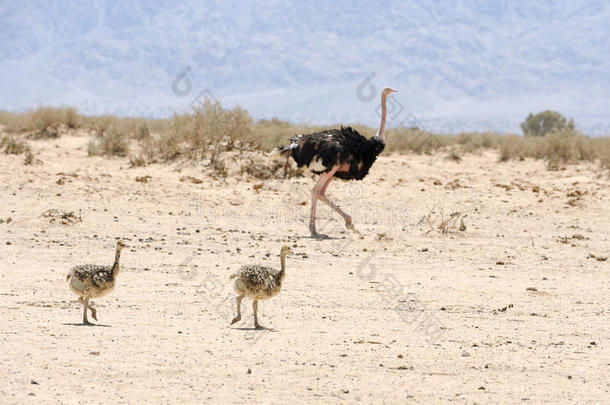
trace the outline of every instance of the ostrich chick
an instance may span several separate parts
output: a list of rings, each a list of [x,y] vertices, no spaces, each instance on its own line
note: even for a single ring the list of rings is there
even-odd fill
[[[240,270],[230,276],[230,280],[235,279],[234,285],[234,289],[238,296],[236,297],[237,307],[237,316],[232,320],[231,325],[241,320],[241,302],[244,297],[250,297],[253,301],[254,325],[257,330],[263,328],[258,322],[257,314],[258,300],[268,299],[279,293],[285,276],[285,256],[291,252],[289,246],[283,246],[280,253],[281,269],[278,271],[272,268],[258,265],[243,265]]]
[[[120,269],[119,263],[121,250],[125,247],[124,241],[120,240],[117,243],[114,265],[110,266],[106,266],[89,264],[74,266],[67,276],[67,280],[72,291],[79,296],[78,301],[84,306],[83,323],[87,325],[91,323],[87,320],[87,309],[91,310],[92,317],[97,321],[96,313],[96,309],[89,304],[89,300],[93,298],[101,297],[109,293],[114,289],[115,281]]]

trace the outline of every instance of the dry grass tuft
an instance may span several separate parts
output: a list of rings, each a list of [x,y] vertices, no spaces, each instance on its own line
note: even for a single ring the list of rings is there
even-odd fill
[[[49,223],[56,223],[64,225],[73,225],[77,223],[82,221],[80,210],[77,217],[73,211],[68,212],[61,209],[53,208],[44,212],[41,216],[47,219]]]
[[[452,148],[448,154],[444,157],[448,160],[455,161],[453,162],[459,163],[462,161],[462,157],[461,156],[456,149]]]
[[[465,232],[467,228],[464,221],[467,216],[459,212],[453,212],[446,218],[441,210],[439,214],[435,214],[433,210],[420,220],[419,224],[427,224],[430,228],[423,233],[427,235],[433,232],[436,232],[442,235],[445,235],[450,233]]]

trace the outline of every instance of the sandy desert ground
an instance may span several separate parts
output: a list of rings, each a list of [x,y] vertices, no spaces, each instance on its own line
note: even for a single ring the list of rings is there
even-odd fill
[[[310,177],[282,180],[213,179],[196,166],[163,165],[129,168],[128,159],[87,158],[87,137],[66,135],[60,139],[30,142],[42,164],[23,166],[23,156],[0,155],[0,285],[0,365],[0,402],[4,404],[43,403],[316,403],[517,403],[610,404],[610,259],[610,179],[593,165],[584,164],[549,173],[542,161],[525,160],[499,164],[494,152],[466,156],[461,164],[436,156],[387,156],[379,159],[364,182],[333,182],[328,195],[352,215],[361,235],[345,230],[341,219],[321,204],[318,229],[334,238],[314,241],[308,233]],[[253,330],[251,302],[244,301],[242,322],[228,328],[235,311],[234,294],[227,276],[242,264],[261,263],[279,267],[279,249],[284,244],[292,245],[283,292],[259,306],[260,322],[272,330]],[[82,310],[64,280],[69,268],[80,263],[111,264],[117,237],[126,241],[117,288],[111,295],[94,301],[99,317],[96,326],[81,326]],[[42,216],[51,208],[75,213],[75,222]],[[442,219],[454,221],[445,234],[438,231]],[[185,176],[203,180],[196,184]]]

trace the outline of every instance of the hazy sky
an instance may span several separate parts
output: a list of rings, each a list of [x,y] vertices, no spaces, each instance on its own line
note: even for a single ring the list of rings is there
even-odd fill
[[[190,1],[64,1],[0,1],[0,108],[19,110],[43,104],[73,104],[86,113],[162,116],[187,109],[199,97],[213,97],[228,106],[241,104],[257,118],[274,116],[295,121],[315,123],[359,122],[376,124],[376,99],[359,96],[358,87],[369,77],[376,93],[385,83],[401,90],[395,96],[396,108],[390,126],[413,119],[434,129],[456,131],[472,129],[516,130],[527,113],[551,108],[573,117],[579,127],[589,133],[610,133],[610,4],[603,1],[497,1],[491,2],[457,1],[426,2],[408,1],[371,2],[325,1],[210,2]],[[177,88],[174,80],[183,72],[185,80]]]

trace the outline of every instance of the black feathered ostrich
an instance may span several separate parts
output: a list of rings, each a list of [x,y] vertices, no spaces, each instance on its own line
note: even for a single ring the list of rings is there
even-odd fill
[[[367,139],[351,127],[342,127],[305,135],[301,134],[291,138],[289,145],[276,148],[274,154],[293,158],[299,167],[306,166],[319,177],[312,191],[312,201],[309,228],[313,238],[326,238],[327,236],[316,232],[315,219],[316,205],[318,200],[322,201],[344,218],[346,227],[356,232],[351,216],[346,213],[328,199],[325,194],[328,186],[334,177],[346,180],[362,180],[366,175],[379,154],[385,149],[386,97],[397,90],[386,86],[381,93],[381,104],[382,112],[379,130],[374,137]]]

